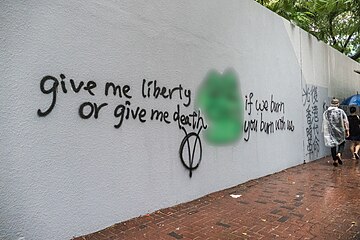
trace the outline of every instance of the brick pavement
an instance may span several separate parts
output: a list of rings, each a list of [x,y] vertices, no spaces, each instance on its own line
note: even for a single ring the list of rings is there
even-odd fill
[[[153,213],[116,224],[98,232],[84,236],[75,238],[77,240],[104,240],[127,239],[152,239],[157,240],[166,239],[170,240],[183,239],[207,239],[211,240],[220,239],[344,239],[360,239],[360,164],[358,160],[345,159],[343,166],[333,167],[329,157],[301,165],[224,190],[210,194],[196,200],[157,211]]]

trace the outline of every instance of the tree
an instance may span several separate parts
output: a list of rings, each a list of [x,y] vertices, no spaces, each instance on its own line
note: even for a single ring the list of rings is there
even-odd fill
[[[258,2],[307,31],[318,39],[323,41],[360,63],[360,0],[275,0],[255,0]]]

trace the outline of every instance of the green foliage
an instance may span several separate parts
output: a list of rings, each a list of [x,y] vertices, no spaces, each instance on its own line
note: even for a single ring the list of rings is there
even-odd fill
[[[282,0],[255,0],[258,2],[315,36],[318,40],[322,40],[335,48],[341,52],[349,56],[355,60],[360,61],[360,0]]]

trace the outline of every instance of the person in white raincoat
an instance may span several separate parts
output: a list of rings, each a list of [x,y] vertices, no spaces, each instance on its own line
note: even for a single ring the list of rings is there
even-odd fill
[[[325,144],[326,146],[331,148],[331,152],[333,160],[333,165],[338,167],[338,164],[342,165],[342,161],[341,157],[344,149],[345,143],[345,138],[349,136],[349,124],[348,119],[345,113],[342,109],[338,108],[339,104],[339,100],[335,98],[332,99],[330,107],[324,112],[323,117],[323,129]]]

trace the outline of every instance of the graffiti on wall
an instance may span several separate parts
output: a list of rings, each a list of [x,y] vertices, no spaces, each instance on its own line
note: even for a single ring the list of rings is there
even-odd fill
[[[183,126],[182,129],[184,131],[185,135],[180,145],[179,152],[180,158],[182,163],[185,168],[189,170],[189,175],[190,179],[192,176],[192,172],[199,167],[202,157],[202,145],[200,137],[200,133],[203,128],[201,125],[197,132],[189,132],[189,134]]]
[[[268,98],[258,98],[253,92],[249,92],[251,93],[245,95],[245,111],[249,119],[245,120],[244,125],[244,139],[247,143],[249,141],[253,133],[266,133],[267,135],[272,134],[278,131],[288,131],[293,132],[295,128],[293,120],[285,118],[285,102],[276,99],[272,93]]]
[[[185,168],[189,170],[189,176],[192,177],[192,172],[199,167],[202,156],[202,146],[200,137],[200,132],[208,127],[200,110],[193,110],[190,114],[185,113],[191,104],[192,100],[191,90],[184,87],[180,84],[172,87],[162,86],[157,80],[151,81],[143,79],[141,83],[141,96],[133,96],[132,85],[120,85],[113,82],[107,82],[101,86],[94,81],[76,81],[72,79],[67,79],[64,74],[60,74],[59,78],[49,75],[43,77],[40,82],[40,89],[42,93],[48,95],[50,98],[48,106],[37,110],[38,117],[45,117],[51,113],[55,108],[59,94],[66,95],[70,90],[74,93],[84,92],[88,95],[93,97],[98,95],[119,97],[122,101],[122,103],[114,105],[111,111],[114,118],[114,129],[120,129],[126,121],[132,120],[141,123],[145,123],[149,121],[158,121],[168,125],[174,123],[185,135],[179,147],[179,153],[181,161]],[[78,114],[81,119],[99,119],[104,110],[110,108],[111,102],[101,102],[85,101],[78,107]],[[175,110],[171,112],[165,110],[154,108],[149,109],[141,106],[135,106],[131,103],[132,99],[138,97],[145,99],[172,100],[177,101]]]
[[[213,70],[208,73],[199,90],[197,96],[197,106],[203,110],[206,120],[209,124],[209,127],[204,134],[206,139],[209,143],[218,145],[232,143],[239,139],[243,132],[243,102],[237,75],[235,71],[231,69],[226,69],[223,74]]]
[[[321,131],[320,127],[320,119],[321,115],[320,115],[318,106],[319,100],[318,90],[317,86],[310,86],[308,85],[303,88],[302,95],[303,106],[305,110],[305,114],[306,120],[305,125],[306,137],[305,150],[307,155],[313,155],[318,153],[320,149],[320,135],[319,137]]]
[[[294,131],[295,127],[292,120],[285,118],[285,102],[278,99],[272,94],[267,98],[261,98],[251,92],[242,97],[240,86],[236,72],[231,69],[227,69],[222,74],[214,70],[208,72],[197,93],[195,110],[189,110],[193,100],[192,91],[181,84],[176,84],[170,87],[162,85],[160,81],[144,79],[137,84],[141,91],[135,95],[134,86],[127,84],[118,84],[111,81],[99,84],[95,81],[77,81],[62,74],[57,77],[49,75],[43,77],[40,82],[40,91],[49,97],[48,104],[44,107],[37,109],[38,117],[47,117],[55,108],[59,97],[62,97],[71,93],[82,93],[92,99],[100,95],[104,99],[112,99],[104,102],[86,101],[80,104],[78,108],[78,114],[81,119],[99,119],[110,113],[113,117],[113,127],[118,130],[128,121],[135,121],[141,124],[151,121],[158,121],[167,126],[171,124],[175,125],[184,135],[179,147],[179,157],[182,164],[189,172],[189,177],[193,176],[193,171],[199,167],[202,159],[202,147],[201,135],[211,144],[220,145],[234,143],[244,135],[243,139],[248,142],[253,134],[258,133],[272,134],[278,131]],[[138,106],[132,103],[135,98],[159,101],[175,101],[176,105],[173,111],[149,107]],[[248,118],[244,121],[244,114]]]
[[[248,143],[253,133],[262,132],[267,134],[271,134],[277,131],[283,131],[285,130],[293,132],[295,128],[293,121],[285,118],[285,103],[276,99],[272,93],[268,99],[261,99],[255,96],[254,92],[247,93],[243,99],[241,96],[241,90],[237,75],[235,71],[231,69],[226,69],[223,74],[213,70],[208,73],[197,94],[197,106],[203,110],[206,121],[210,127],[204,132],[205,138],[210,144],[220,145],[233,143],[244,135],[243,139]],[[244,110],[250,119],[244,120]],[[274,115],[275,119],[268,120],[269,114]]]
[[[305,160],[312,160],[317,158],[327,153],[324,147],[324,140],[322,130],[323,113],[329,107],[328,89],[323,87],[309,84],[302,87],[302,99],[303,109],[304,131],[304,150]]]

